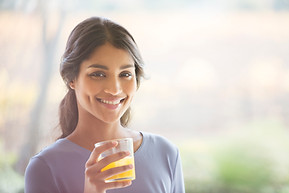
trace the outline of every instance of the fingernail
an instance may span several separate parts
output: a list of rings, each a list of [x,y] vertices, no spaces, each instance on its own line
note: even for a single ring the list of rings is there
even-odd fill
[[[133,165],[131,164],[127,166],[131,169],[133,168]]]
[[[115,141],[110,142],[113,144],[111,145],[117,145],[117,143],[119,142]]]
[[[130,181],[126,181],[127,186],[128,185],[131,185],[132,182]]]

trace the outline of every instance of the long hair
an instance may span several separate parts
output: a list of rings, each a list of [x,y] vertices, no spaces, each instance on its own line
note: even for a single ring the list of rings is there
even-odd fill
[[[66,46],[65,52],[64,52],[60,66],[60,73],[68,89],[67,93],[61,102],[59,108],[59,123],[62,133],[60,138],[66,137],[74,131],[78,122],[78,113],[77,102],[75,92],[69,85],[72,81],[76,79],[79,73],[81,63],[90,57],[94,50],[108,42],[117,48],[127,51],[133,58],[135,66],[137,88],[139,88],[141,78],[144,78],[143,61],[135,41],[130,33],[123,27],[116,23],[104,18],[97,17],[93,17],[85,20],[80,23],[74,28],[69,37]],[[122,126],[126,127],[131,119],[131,114],[130,106],[120,119]]]

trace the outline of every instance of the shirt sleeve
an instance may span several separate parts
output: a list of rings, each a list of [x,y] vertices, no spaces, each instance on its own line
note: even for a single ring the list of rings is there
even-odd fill
[[[180,156],[179,151],[178,151],[177,155],[175,168],[174,173],[172,187],[172,193],[185,193],[185,190],[184,181],[182,169],[181,160]]]
[[[52,174],[50,169],[46,163],[40,158],[35,157],[30,160],[30,161],[26,169],[25,174],[25,193],[59,193],[59,191],[56,185]]]

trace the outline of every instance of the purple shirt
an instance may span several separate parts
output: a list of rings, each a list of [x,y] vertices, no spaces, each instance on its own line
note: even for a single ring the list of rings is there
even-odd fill
[[[82,193],[84,188],[84,178],[85,164],[91,153],[88,149],[83,148],[67,139],[59,139],[53,144],[49,146],[31,159],[25,173],[25,193]],[[142,132],[143,138],[141,146],[135,153],[135,162],[136,178],[129,187],[111,190],[107,190],[107,193],[184,193],[185,191],[180,156],[177,147],[164,138],[160,136]]]

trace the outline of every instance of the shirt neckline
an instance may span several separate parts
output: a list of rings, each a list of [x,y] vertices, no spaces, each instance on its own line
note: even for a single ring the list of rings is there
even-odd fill
[[[84,151],[90,154],[91,154],[91,151],[73,142],[66,138],[64,138],[56,140],[59,142],[64,141],[62,142],[68,143],[72,145],[81,151]],[[142,136],[142,142],[140,146],[134,154],[135,155],[139,154],[139,152],[141,152],[146,142],[146,135],[145,133],[140,131],[140,133]]]

